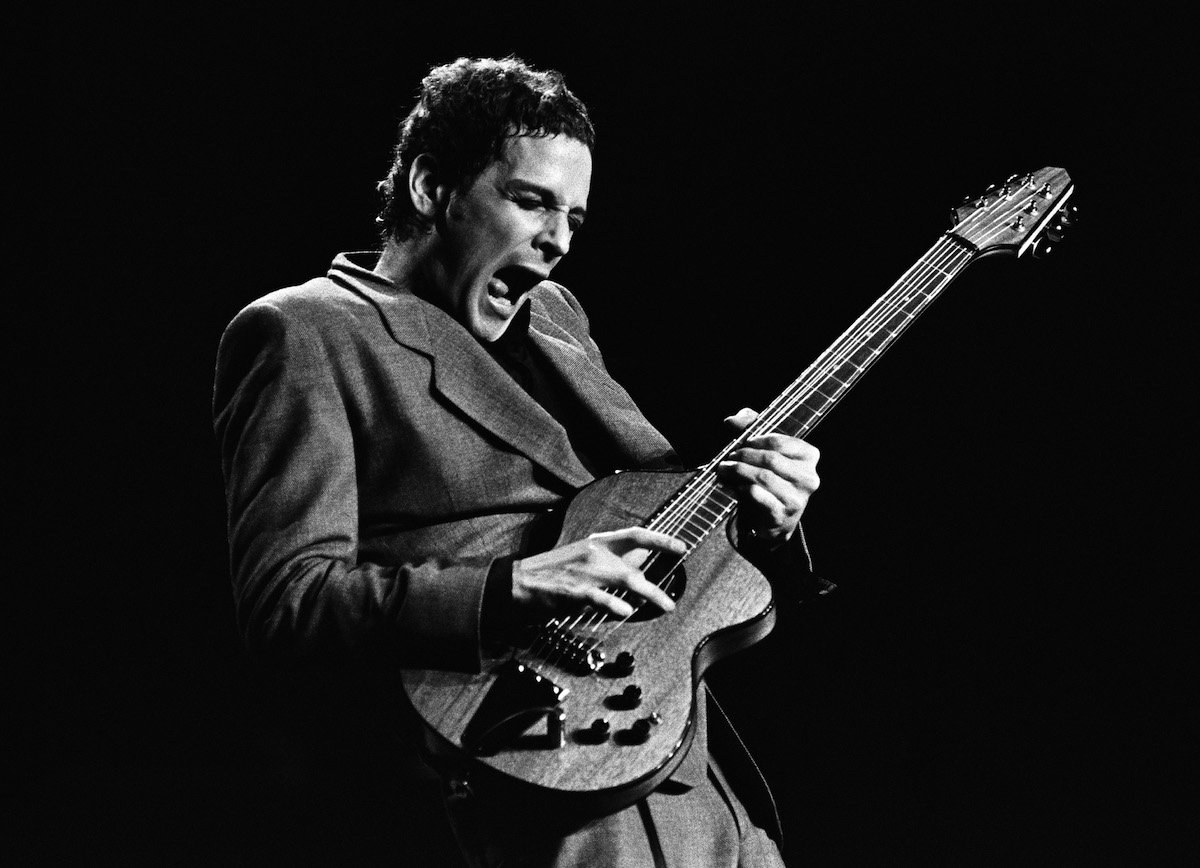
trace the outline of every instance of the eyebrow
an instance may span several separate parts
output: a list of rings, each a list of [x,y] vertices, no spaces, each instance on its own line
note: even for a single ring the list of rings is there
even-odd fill
[[[507,186],[512,189],[535,193],[543,199],[548,201],[555,207],[561,208],[565,205],[552,190],[534,182],[514,178],[508,180]],[[576,206],[568,209],[568,213],[582,220],[586,219],[587,213],[586,207]]]

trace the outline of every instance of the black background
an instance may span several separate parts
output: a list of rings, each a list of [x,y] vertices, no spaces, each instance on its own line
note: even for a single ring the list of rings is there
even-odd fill
[[[8,762],[25,794],[24,838],[44,857],[101,862],[305,861],[262,831],[287,825],[289,804],[277,791],[289,772],[258,717],[233,628],[220,477],[208,406],[215,347],[225,323],[252,298],[323,272],[336,252],[374,246],[374,182],[386,171],[395,128],[427,67],[463,55],[518,54],[537,66],[559,68],[590,109],[600,134],[588,224],[557,276],[584,301],[613,371],[690,460],[701,462],[725,442],[721,416],[769,401],[948,227],[949,206],[1014,173],[1056,164],[1071,171],[1084,221],[1052,259],[989,258],[972,267],[815,434],[824,482],[805,521],[819,571],[841,589],[711,676],[776,789],[794,863],[859,864],[910,858],[941,863],[1163,860],[1195,848],[1187,826],[1197,810],[1185,700],[1194,687],[1182,657],[1194,583],[1174,555],[1191,519],[1176,503],[1192,491],[1182,454],[1195,387],[1183,359],[1194,334],[1183,304],[1195,285],[1165,257],[1190,240],[1182,221],[1195,176],[1184,127],[1196,93],[1172,21],[1015,7],[1010,14],[944,17],[916,10],[779,13],[678,4],[582,9],[546,3],[489,12],[451,3],[438,11],[162,13],[150,6],[81,17],[74,12],[14,27],[9,178],[21,229],[9,235],[12,427],[29,442],[14,458],[12,669],[33,690]]]

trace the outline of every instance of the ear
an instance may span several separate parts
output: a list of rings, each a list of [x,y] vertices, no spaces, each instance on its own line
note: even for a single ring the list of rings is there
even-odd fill
[[[444,207],[449,197],[449,187],[441,182],[436,159],[431,154],[423,153],[415,159],[409,171],[408,182],[409,193],[415,210],[424,217],[431,220],[437,216]]]

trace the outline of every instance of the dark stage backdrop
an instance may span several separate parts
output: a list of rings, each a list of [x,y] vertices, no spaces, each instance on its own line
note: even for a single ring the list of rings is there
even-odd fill
[[[387,167],[396,124],[428,66],[459,56],[512,53],[561,70],[591,110],[599,131],[590,219],[558,275],[584,302],[613,371],[692,462],[723,446],[722,416],[768,402],[947,228],[950,206],[1013,173],[1057,164],[1072,172],[1084,223],[1051,260],[986,259],[969,270],[810,438],[822,451],[823,484],[805,520],[819,572],[841,586],[753,649],[718,666],[711,679],[776,789],[793,863],[1154,861],[1178,850],[1196,808],[1182,699],[1194,689],[1179,656],[1192,584],[1170,553],[1186,522],[1169,494],[1191,494],[1179,457],[1193,382],[1181,360],[1195,330],[1183,314],[1189,280],[1162,258],[1187,239],[1180,204],[1196,177],[1178,125],[1196,91],[1168,26],[1117,15],[1048,18],[1038,10],[938,24],[931,13],[720,12],[689,4],[574,12],[546,5],[483,15],[460,3],[438,13],[121,13],[18,26],[11,136],[21,156],[7,171],[21,206],[8,330],[17,427],[33,448],[12,458],[20,490],[17,535],[20,637],[10,663],[30,689],[26,726],[9,759],[24,792],[24,838],[42,857],[127,864],[307,860],[277,836],[293,822],[288,753],[259,712],[235,635],[225,549],[221,484],[208,407],[214,353],[224,324],[252,298],[323,272],[336,252],[373,246],[374,184]]]

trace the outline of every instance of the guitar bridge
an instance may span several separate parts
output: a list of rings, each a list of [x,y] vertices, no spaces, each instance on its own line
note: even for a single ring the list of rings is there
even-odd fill
[[[505,747],[555,749],[564,746],[565,713],[559,704],[569,692],[514,658],[510,658],[497,669],[497,676],[464,731],[461,740],[463,747],[474,755],[490,755]],[[525,732],[544,716],[547,729],[544,736],[524,737]]]

